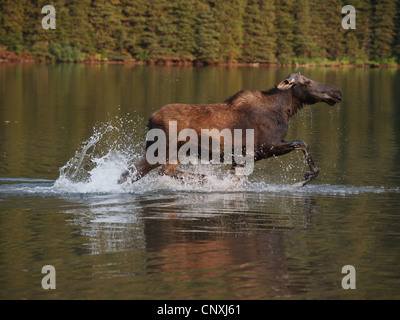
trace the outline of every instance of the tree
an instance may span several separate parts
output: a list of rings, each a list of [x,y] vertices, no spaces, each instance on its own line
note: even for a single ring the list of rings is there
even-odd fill
[[[283,62],[286,62],[291,59],[294,55],[294,50],[293,46],[294,38],[294,33],[293,31],[295,27],[294,12],[294,0],[282,0],[280,1],[276,1],[275,6],[276,13],[275,26],[274,30],[275,36],[274,36],[276,43],[276,55],[277,59]]]
[[[370,54],[371,40],[371,20],[372,14],[371,5],[370,1],[358,0],[353,0],[352,4],[356,10],[356,29],[344,30],[344,46],[345,54],[350,60],[353,64],[357,60],[367,61]]]
[[[23,29],[25,17],[25,1],[3,0],[0,9],[0,44],[7,46],[9,50],[21,51],[25,44],[23,34]]]
[[[376,0],[372,2],[373,4],[373,18],[372,16],[373,29],[372,55],[376,58],[387,58],[391,57],[392,53],[392,47],[394,39],[394,28],[395,26],[394,21],[396,13],[396,3],[392,0]]]
[[[45,16],[41,11],[43,6],[47,5],[49,3],[45,0],[39,0],[35,2],[29,1],[24,1],[24,21],[22,22],[24,42],[24,46],[31,52],[33,56],[43,61],[48,59],[50,55],[49,52],[49,45],[51,41],[57,38],[57,35],[55,31],[59,32],[59,30],[46,30],[42,28],[42,20]],[[60,6],[60,7],[64,4],[64,0],[59,0],[54,3],[56,7]]]
[[[43,60],[74,61],[83,59],[85,52],[89,57],[99,53],[105,58],[118,59],[132,56],[139,60],[180,58],[187,59],[199,59],[204,62],[267,62],[277,60],[281,62],[291,62],[297,58],[315,59],[322,58],[334,59],[348,57],[351,63],[372,59],[381,62],[398,56],[400,64],[400,0],[354,0],[350,3],[340,0],[304,0],[300,2],[293,0],[182,0],[178,1],[162,0],[53,0],[51,4],[56,8],[56,30],[46,30],[42,28],[41,22],[45,15],[40,12],[43,6],[49,4],[48,0],[0,0],[0,44],[4,57],[13,51],[20,53],[26,50]],[[341,10],[344,4],[352,4],[356,9],[356,29],[344,30],[341,26]]]
[[[143,34],[141,38],[141,45],[144,50],[147,57],[154,59],[163,57],[166,58],[174,55],[174,50],[176,39],[174,37],[176,26],[173,25],[170,19],[170,13],[172,9],[172,6],[170,2],[166,0],[150,0],[147,4]]]
[[[94,33],[96,41],[96,47],[97,51],[106,57],[112,55],[117,48],[117,40],[120,35],[121,31],[121,23],[122,17],[121,8],[113,4],[109,1],[105,0],[106,1],[93,1],[91,5],[91,12],[89,16],[89,20],[94,29]]]
[[[323,57],[334,58],[341,57],[345,54],[344,41],[344,35],[345,31],[341,26],[342,16],[341,12],[343,6],[340,0],[321,1],[315,0],[310,1],[310,9],[312,20],[310,27],[311,27],[311,33],[313,36],[314,42],[318,49],[314,53],[314,57]]]
[[[192,58],[195,51],[195,31],[194,27],[195,15],[194,7],[192,1],[193,0],[181,0],[173,3],[173,8],[171,13],[172,17],[171,18],[172,22],[176,27],[175,32],[177,33],[173,36],[176,38],[176,44],[175,53],[179,56],[183,58]]]
[[[83,52],[93,55],[96,53],[96,41],[95,30],[89,19],[91,12],[91,0],[70,0],[66,3],[68,3],[70,22],[69,39],[72,46],[78,49]],[[65,27],[61,25],[56,28],[62,28]]]
[[[195,20],[195,37],[196,41],[195,54],[197,58],[201,61],[206,62],[217,62],[220,49],[219,51],[219,38],[220,34],[217,30],[217,24],[210,7],[208,4],[200,2],[197,3],[196,12],[197,14]]]
[[[347,30],[345,34],[345,46],[346,50],[345,55],[348,58],[351,63],[353,63],[358,59],[359,59],[366,60],[364,59],[363,59],[363,55],[360,48],[360,44],[357,37],[354,32],[350,32],[354,30]]]
[[[297,24],[294,34],[295,52],[297,56],[302,57],[313,58],[317,56],[318,49],[316,44],[312,36],[312,23],[310,11],[310,5],[308,0],[304,0],[298,8],[298,10],[295,16]]]
[[[244,37],[243,44],[243,60],[250,62],[269,62],[275,60],[275,48],[276,46],[274,34],[274,21],[275,17],[274,10],[275,9],[273,1],[269,0],[260,1],[258,0],[249,0],[245,9],[243,20]]]
[[[371,1],[355,0],[354,7],[355,5],[357,9],[356,22],[356,29],[354,30],[354,34],[357,38],[360,45],[360,57],[365,60],[369,57],[371,52],[372,34],[372,8]]]
[[[140,59],[144,58],[144,51],[140,44],[141,44],[141,38],[144,34],[145,28],[147,5],[146,4],[147,0],[121,0],[122,10],[122,21],[121,21],[123,29],[126,33],[125,39],[123,41],[123,47],[133,56]]]
[[[395,25],[394,34],[393,49],[393,53],[397,56],[398,60],[399,63],[400,61],[400,0],[397,0],[396,11]]]
[[[214,9],[214,15],[216,18],[218,31],[220,35],[219,39],[220,45],[220,60],[223,61],[230,62],[241,57],[241,47],[243,43],[243,15],[245,3],[244,0],[221,1],[215,0],[212,1]]]

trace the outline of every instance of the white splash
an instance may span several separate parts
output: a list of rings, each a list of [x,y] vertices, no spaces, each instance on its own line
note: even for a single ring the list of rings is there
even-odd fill
[[[61,170],[59,172],[63,172],[55,182],[53,189],[57,192],[62,193],[113,193],[130,192],[126,190],[126,186],[118,184],[118,180],[122,172],[128,168],[129,162],[123,154],[115,150],[110,150],[107,154],[99,158],[91,159],[93,168],[87,172],[87,177],[81,180],[74,180],[75,176],[70,177]],[[82,168],[78,167],[73,171],[75,173]],[[72,162],[70,161],[67,166]]]
[[[117,118],[115,120],[99,124],[94,128],[92,136],[84,141],[73,157],[60,169],[60,176],[52,186],[48,180],[40,180],[28,179],[23,181],[0,179],[0,192],[15,193],[70,194],[110,194],[127,193],[136,194],[168,192],[194,192],[217,193],[240,192],[251,192],[271,194],[315,194],[339,196],[352,195],[368,193],[400,193],[400,188],[393,188],[366,186],[361,187],[312,183],[304,187],[293,188],[293,181],[287,178],[288,172],[282,172],[282,180],[287,181],[287,184],[273,183],[261,172],[257,172],[250,176],[237,176],[228,173],[229,167],[221,165],[209,165],[183,166],[182,170],[196,174],[202,174],[206,177],[200,181],[195,179],[180,180],[158,175],[158,169],[154,170],[140,180],[133,183],[129,180],[122,184],[117,184],[121,174],[140,158],[144,151],[145,127],[142,120],[136,121]],[[142,128],[144,132],[138,132],[138,128]]]

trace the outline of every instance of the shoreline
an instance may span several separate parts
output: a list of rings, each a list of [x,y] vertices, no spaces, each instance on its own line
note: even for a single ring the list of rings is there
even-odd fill
[[[375,68],[388,68],[399,69],[400,65],[392,65],[375,63],[351,64],[343,63],[336,61],[319,63],[315,62],[297,63],[290,63],[272,62],[268,63],[254,62],[249,63],[245,62],[217,62],[207,63],[194,59],[193,60],[176,58],[166,59],[154,59],[142,61],[131,59],[133,60],[93,60],[71,61],[42,61],[32,58],[12,58],[14,59],[0,58],[0,64],[80,64],[99,65],[103,64],[116,65],[136,65],[159,66],[195,67],[208,66],[240,67],[251,67],[255,68],[264,67],[302,67],[309,68],[320,67],[343,68],[362,68],[366,69]]]

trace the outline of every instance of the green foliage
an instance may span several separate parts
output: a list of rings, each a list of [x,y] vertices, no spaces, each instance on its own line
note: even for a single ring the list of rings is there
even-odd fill
[[[143,48],[145,53],[152,59],[163,57],[173,56],[174,41],[175,42],[174,34],[176,34],[176,26],[173,25],[171,18],[171,14],[172,6],[168,0],[155,0],[151,1],[148,1],[145,13],[144,28],[139,45]]]
[[[304,0],[298,8],[298,10],[295,15],[296,25],[294,32],[295,53],[299,57],[313,58],[317,56],[317,52],[318,48],[312,36],[312,20],[310,8],[310,4],[308,0]]]
[[[194,58],[193,54],[195,50],[195,31],[194,27],[195,17],[194,6],[191,0],[181,0],[174,3],[172,9],[172,19],[173,23],[176,27],[176,31],[175,35],[176,39],[175,52],[174,54],[179,56],[183,58]]]
[[[96,46],[97,38],[96,40],[94,25],[90,22],[91,6],[91,0],[68,0],[69,18],[69,22],[68,39],[73,46],[83,52],[93,55],[96,53]],[[57,20],[57,29],[63,28]]]
[[[9,50],[16,50],[18,46],[24,46],[23,31],[23,23],[25,16],[24,1],[3,0],[0,6],[0,45],[7,46]]]
[[[145,15],[147,11],[147,5],[146,7],[147,0],[121,0],[121,17],[122,29],[124,33],[121,35],[120,46],[128,52],[129,52],[131,56],[137,57],[138,60],[143,60],[147,59],[147,55],[144,51],[144,48],[140,45],[141,39],[144,34],[146,18]]]
[[[391,57],[392,53],[392,48],[394,32],[394,20],[396,13],[396,3],[392,0],[377,0],[373,2],[373,17],[372,15],[373,30],[372,55],[377,58],[387,58]]]
[[[274,2],[270,0],[261,3],[257,0],[249,0],[246,7],[243,20],[244,20],[244,26],[243,24],[244,34],[243,59],[247,61],[256,62],[270,62],[275,60],[275,50],[276,44],[274,36],[274,27],[275,11]]]
[[[43,42],[38,42],[34,44],[31,49],[32,54],[40,61],[46,61],[49,55],[49,49],[47,44]]]
[[[96,51],[103,55],[111,55],[118,47],[121,34],[121,9],[119,6],[112,4],[117,1],[109,1],[105,0],[103,1],[93,1],[91,5],[89,16],[89,20],[93,27],[96,40]]]
[[[214,12],[217,23],[217,29],[220,35],[219,38],[219,49],[220,61],[225,62],[231,62],[241,57],[241,49],[243,42],[243,15],[245,7],[245,2],[242,0],[220,1],[213,1],[214,5]]]
[[[199,60],[205,63],[232,62],[238,61],[267,63],[276,61],[288,63],[396,64],[400,56],[400,0],[354,0],[350,3],[344,0],[306,0],[302,1],[288,0],[187,0],[53,0],[51,4],[56,8],[56,30],[44,30],[41,26],[42,15],[41,8],[50,3],[46,0],[0,0],[0,47],[7,47],[8,52],[22,53],[28,51],[39,60],[62,61],[69,62],[87,60],[98,61],[117,60],[124,61],[134,59],[142,61],[155,60]],[[341,9],[346,3],[356,7],[356,29],[344,30],[341,25],[342,18]]]
[[[49,53],[51,54],[50,59],[50,60],[54,60],[60,62],[75,62],[84,60],[85,56],[80,50],[75,47],[70,46],[69,41],[65,41],[61,43],[55,42],[51,42],[49,48]]]
[[[395,56],[396,56],[398,60],[396,61],[400,62],[400,17],[400,1],[397,1],[396,10],[396,16],[394,20],[394,25],[395,23],[394,30],[393,48],[393,52]]]
[[[294,17],[295,4],[294,0],[283,0],[279,1],[276,1],[275,5],[276,11],[276,16],[274,25],[275,27],[274,32],[274,36],[276,43],[276,52],[275,54],[278,60],[285,63],[289,62],[294,56],[294,48],[293,44],[294,40],[294,32],[296,24]]]
[[[212,63],[218,61],[219,53],[219,40],[220,34],[217,30],[217,23],[213,14],[211,7],[207,4],[198,2],[196,10],[197,14],[194,27],[195,29],[195,49],[194,53],[197,58],[202,61]]]

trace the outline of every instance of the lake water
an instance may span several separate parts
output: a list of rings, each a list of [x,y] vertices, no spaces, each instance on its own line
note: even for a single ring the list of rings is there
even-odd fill
[[[400,71],[395,69],[169,67],[58,64],[54,65],[0,65],[0,299],[400,299],[400,104],[399,93]],[[147,118],[166,103],[210,103],[222,101],[241,89],[269,89],[292,72],[298,71],[314,80],[334,84],[342,90],[343,102],[332,107],[322,103],[306,107],[291,120],[287,140],[300,139],[306,141],[321,172],[317,179],[305,187],[289,190],[289,186],[302,178],[307,168],[301,151],[256,163],[253,174],[237,182],[226,175],[227,168],[215,166],[183,168],[187,170],[206,173],[209,179],[202,185],[192,182],[180,182],[153,172],[134,184],[117,185],[118,176],[143,152]],[[356,274],[356,289],[342,289],[342,268],[345,264],[354,266]],[[42,289],[42,268],[50,264],[56,269],[56,289]]]

